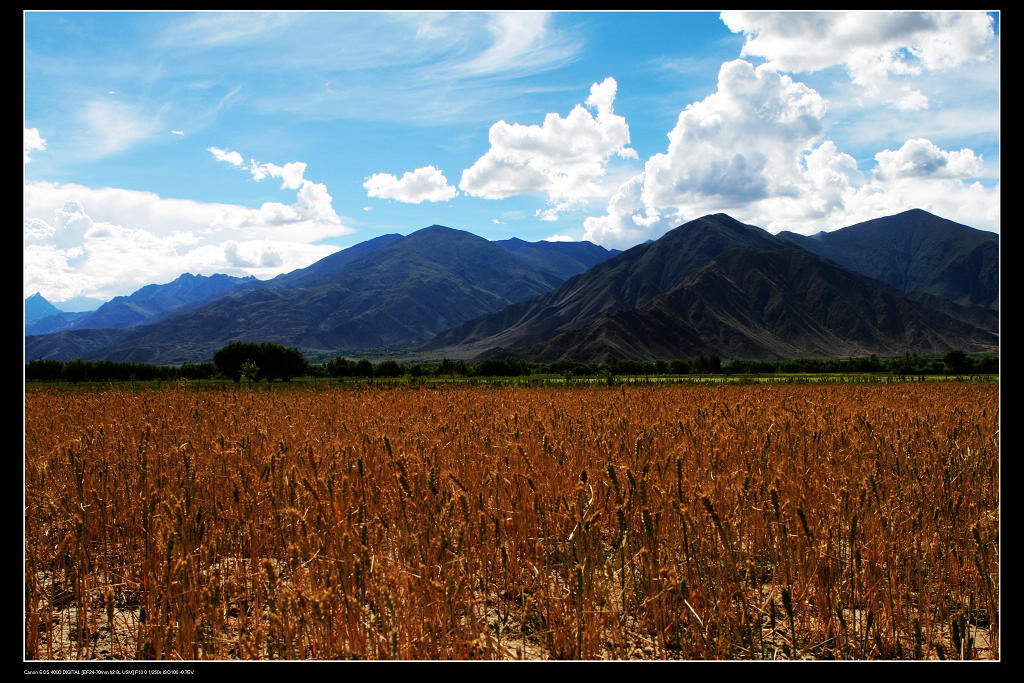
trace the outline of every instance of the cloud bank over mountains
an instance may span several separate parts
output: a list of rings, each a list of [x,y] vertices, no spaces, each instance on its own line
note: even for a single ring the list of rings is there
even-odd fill
[[[57,302],[78,296],[108,298],[188,272],[271,277],[306,265],[336,250],[340,239],[361,226],[347,217],[361,207],[350,196],[405,206],[494,205],[494,217],[517,213],[548,224],[547,234],[623,249],[661,234],[700,215],[722,212],[772,231],[786,230],[807,234],[917,207],[979,228],[1000,230],[998,161],[949,131],[976,130],[988,140],[998,132],[969,99],[975,88],[998,92],[998,40],[992,16],[983,12],[722,12],[719,20],[741,47],[738,55],[719,64],[714,86],[677,103],[658,147],[630,133],[636,110],[630,71],[619,72],[612,58],[570,73],[586,54],[588,34],[559,13],[369,13],[335,24],[315,14],[263,13],[181,15],[153,40],[158,65],[122,64],[116,75],[132,74],[150,87],[166,69],[187,68],[187,83],[175,83],[165,101],[123,97],[116,77],[106,95],[86,94],[72,116],[75,129],[44,128],[26,119],[23,142],[26,177],[48,156],[64,152],[76,160],[114,157],[164,136],[196,149],[187,162],[267,188],[254,205],[167,197],[151,191],[27,178],[24,188],[24,287]],[[244,108],[246,115],[302,114],[304,122],[360,120],[412,123],[422,137],[448,135],[436,146],[469,149],[462,157],[420,158],[406,166],[359,149],[371,169],[340,179],[302,154],[276,151],[257,162],[231,135],[196,137],[198,131]],[[571,104],[538,116],[491,113],[538,91],[555,92]],[[226,52],[243,57],[244,69],[222,80],[214,67]],[[252,90],[252,74],[283,89],[278,97]],[[554,73],[565,74],[555,85],[530,79]],[[369,39],[386,33],[403,38],[394,44]],[[885,129],[887,142],[874,144],[876,132]],[[867,141],[855,152],[848,140]],[[686,23],[686,12],[668,15]]]
[[[765,64],[756,67],[741,58],[721,65],[717,92],[684,108],[669,136],[667,151],[650,156],[641,172],[621,185],[610,200],[606,215],[586,217],[584,239],[615,247],[656,236],[690,218],[720,211],[773,231],[785,229],[807,234],[844,222],[852,223],[917,207],[990,229],[999,229],[998,186],[986,188],[977,179],[985,173],[981,158],[970,149],[944,150],[925,138],[910,139],[899,149],[878,151],[873,169],[863,171],[851,155],[839,150],[822,123],[829,105],[818,92]]]
[[[741,56],[765,58],[759,66],[744,58],[721,64],[716,92],[684,107],[668,137],[667,150],[650,155],[639,174],[609,176],[609,162],[615,157],[637,160],[626,119],[612,111],[618,83],[610,76],[592,86],[590,96],[564,117],[550,112],[541,124],[495,122],[489,132],[490,149],[463,173],[459,187],[466,194],[495,200],[534,194],[548,203],[536,216],[555,221],[572,209],[591,212],[582,219],[582,239],[620,249],[659,235],[684,221],[712,212],[725,212],[769,229],[809,233],[917,206],[988,229],[999,230],[999,184],[985,186],[978,180],[987,174],[982,157],[970,149],[944,150],[926,137],[908,139],[901,148],[878,150],[873,168],[861,168],[856,159],[829,139],[825,121],[830,101],[792,75],[841,68],[856,87],[861,106],[890,108],[895,111],[929,108],[929,98],[914,87],[914,77],[930,72],[946,71],[993,59],[994,35],[991,17],[983,13],[876,13],[722,12],[721,19],[730,30],[746,37]],[[603,216],[593,210],[606,199]]]
[[[153,193],[113,188],[94,189],[80,185],[41,182],[25,183],[24,220],[25,286],[48,292],[56,302],[87,294],[108,299],[124,293],[125,281],[141,284],[170,282],[183,272],[252,275],[264,279],[301,264],[308,264],[338,250],[336,246],[317,243],[323,239],[353,232],[335,212],[326,185],[304,178],[306,165],[300,161],[279,165],[251,160],[247,167],[240,153],[212,147],[208,149],[215,159],[248,172],[256,183],[269,177],[282,180],[281,189],[295,191],[294,203],[264,202],[257,210],[242,206],[164,198]]]

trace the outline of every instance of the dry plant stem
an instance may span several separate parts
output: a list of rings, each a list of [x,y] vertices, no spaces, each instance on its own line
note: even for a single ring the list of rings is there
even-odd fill
[[[184,384],[142,391],[121,387],[29,390],[25,408],[25,656],[29,659],[483,659],[998,658],[999,544],[998,384],[933,382],[878,384],[544,387],[442,385],[242,388]]]

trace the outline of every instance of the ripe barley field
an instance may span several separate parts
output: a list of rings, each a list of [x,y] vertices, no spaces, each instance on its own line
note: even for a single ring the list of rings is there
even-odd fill
[[[24,513],[24,657],[28,660],[137,659],[467,660],[471,659],[999,659],[999,395],[997,383],[929,382],[862,385],[589,386],[564,389],[514,386],[172,387],[138,390],[112,385],[102,390],[27,389],[25,396]]]

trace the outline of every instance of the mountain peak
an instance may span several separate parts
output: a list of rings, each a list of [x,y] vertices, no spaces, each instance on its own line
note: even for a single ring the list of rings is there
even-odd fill
[[[63,312],[42,296],[40,292],[36,293],[26,298],[24,304],[24,317],[26,323],[46,316],[57,315]]]
[[[406,240],[428,238],[432,239],[439,238],[443,239],[448,238],[460,238],[464,239],[473,238],[474,240],[487,241],[483,238],[467,231],[437,224],[432,225],[415,231],[405,237]]]
[[[868,220],[820,235],[806,237],[788,233],[779,233],[779,237],[852,270],[865,274],[904,292],[922,292],[942,297],[960,304],[998,308],[998,235],[937,216],[918,208],[893,215]]]

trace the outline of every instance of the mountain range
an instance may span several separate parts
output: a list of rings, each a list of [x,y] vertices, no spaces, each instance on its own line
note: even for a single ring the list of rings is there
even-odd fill
[[[60,315],[65,312],[56,307],[47,300],[38,292],[26,298],[24,304],[24,316],[26,325],[41,318]]]
[[[730,247],[743,246],[764,250],[783,248],[786,244],[760,228],[743,224],[723,213],[701,218],[668,232],[658,240],[638,245],[576,276],[552,291],[466,323],[436,336],[423,348],[444,351],[464,348],[482,351],[498,346],[516,347],[538,342],[564,332],[582,327],[602,314],[635,308],[682,283],[686,277]]]
[[[436,225],[403,235],[384,235],[339,251],[305,268],[264,281],[213,276],[224,289],[188,299],[182,277],[175,281],[178,296],[157,296],[164,284],[110,301],[89,316],[50,334],[31,334],[47,316],[29,320],[30,311],[45,310],[33,296],[26,300],[26,358],[105,359],[165,364],[209,360],[216,349],[233,340],[270,341],[312,352],[334,353],[392,345],[416,345],[420,354],[455,357],[515,356],[527,360],[673,359],[709,354],[744,359],[945,352],[954,348],[977,352],[998,349],[998,235],[949,221],[919,209],[808,237],[782,231],[778,236],[720,213],[701,217],[622,253],[585,242],[489,241],[468,232]]]
[[[111,335],[82,327],[62,331],[59,338],[51,334],[26,336],[26,358],[100,358],[163,364],[208,360],[215,350],[234,340],[251,339],[279,343],[309,351],[331,351],[418,343],[451,326],[549,290],[562,282],[567,273],[581,271],[616,253],[588,242],[573,243],[504,241],[494,243],[465,231],[434,225],[406,236],[384,235],[333,254],[309,266],[266,281],[247,281],[201,303]]]
[[[565,332],[547,340],[509,350],[493,349],[487,356],[511,356],[548,363],[561,360],[600,362],[612,357],[648,360],[693,357],[712,354],[739,359],[775,359],[945,352],[953,348],[992,349],[998,344],[996,312],[991,311],[984,327],[924,305],[894,289],[795,248],[763,251],[742,247],[729,248],[671,290],[638,307],[603,314],[584,327]]]
[[[26,335],[39,334],[77,329],[125,328],[141,323],[152,322],[169,313],[190,308],[246,282],[257,282],[253,276],[242,278],[219,274],[204,276],[185,273],[170,283],[162,285],[153,284],[142,287],[130,295],[115,297],[92,312],[65,313],[59,310],[37,293],[27,299],[25,319]]]
[[[806,237],[785,231],[777,236],[806,250],[885,283],[903,292],[926,292],[964,305],[998,308],[998,275],[999,243],[994,233],[975,229],[931,214],[918,208],[897,215],[870,220],[839,230]]]

